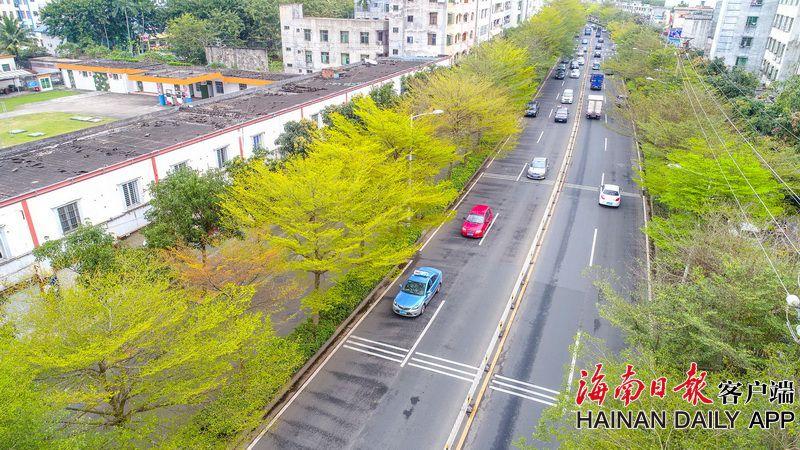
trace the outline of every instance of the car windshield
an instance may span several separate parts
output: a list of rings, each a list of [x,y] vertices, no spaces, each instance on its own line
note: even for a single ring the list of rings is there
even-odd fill
[[[530,163],[530,164],[532,168],[545,168],[545,162],[542,160],[535,160]]]
[[[471,223],[480,224],[484,223],[484,217],[483,215],[475,214],[469,214],[466,220]]]
[[[425,291],[426,284],[419,282],[420,281],[409,280],[404,286],[402,290],[403,292],[408,293],[414,295],[424,295]]]
[[[614,196],[618,196],[619,194],[620,193],[616,190],[608,189],[607,188],[602,190],[604,195]]]

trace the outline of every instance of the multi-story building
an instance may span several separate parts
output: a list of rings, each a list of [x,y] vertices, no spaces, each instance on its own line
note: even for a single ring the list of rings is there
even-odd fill
[[[800,71],[800,0],[779,0],[769,33],[760,69],[762,82],[768,84],[774,81],[782,81]]]
[[[702,50],[707,48],[712,32],[712,21],[714,13],[714,9],[709,7],[675,7],[671,15],[670,22],[670,27],[674,30],[680,29],[681,33],[680,38],[681,42],[685,47]]]
[[[516,26],[534,14],[541,8],[543,0],[425,0],[416,2],[403,0],[379,0],[370,2],[356,1],[354,19],[338,19],[318,17],[305,17],[301,4],[287,4],[280,7],[284,69],[288,73],[309,73],[328,67],[344,65],[360,60],[386,56],[404,58],[455,56],[465,54],[473,45],[487,40],[508,28]]]
[[[59,38],[54,37],[47,34],[46,29],[41,22],[40,11],[47,4],[49,0],[0,0],[0,17],[12,17],[17,19],[32,31],[34,36],[40,45],[52,53],[61,42]]]
[[[649,4],[643,3],[639,1],[615,1],[613,5],[622,11],[632,14],[643,16],[649,19],[652,15],[653,6]]]
[[[737,66],[754,73],[759,71],[779,0],[721,0],[718,4],[715,13],[715,22],[709,54],[710,58],[722,58],[727,66]]]

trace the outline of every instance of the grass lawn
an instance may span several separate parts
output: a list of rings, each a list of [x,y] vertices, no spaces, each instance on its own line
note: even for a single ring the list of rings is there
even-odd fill
[[[94,123],[71,120],[70,117],[78,115],[73,113],[59,112],[51,112],[49,113],[39,113],[22,115],[0,120],[0,148],[7,147],[23,143],[42,139],[78,130],[111,122],[111,119],[104,118],[101,122]],[[33,133],[40,132],[45,133],[43,136],[33,137],[28,136],[28,133]],[[15,129],[22,129],[27,130],[23,133],[15,134],[8,133]]]
[[[24,104],[39,102],[77,94],[80,92],[67,90],[58,89],[49,91],[19,95],[10,97],[0,97],[0,103],[4,104],[7,111],[11,111]],[[2,112],[2,107],[0,107],[0,112]]]

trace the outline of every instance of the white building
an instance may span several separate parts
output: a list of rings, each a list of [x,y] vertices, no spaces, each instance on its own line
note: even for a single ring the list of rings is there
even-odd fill
[[[708,48],[713,30],[712,23],[714,12],[714,8],[704,7],[675,7],[671,15],[671,29],[681,29],[681,42],[685,47],[701,50]]]
[[[614,6],[621,10],[628,13],[643,16],[649,19],[652,15],[653,5],[643,3],[639,1],[618,1],[620,0],[614,2]]]
[[[384,55],[402,58],[453,56],[465,54],[473,45],[487,40],[508,28],[516,26],[537,12],[543,4],[543,0],[432,0],[422,1],[381,0],[370,2],[355,1],[355,19],[337,19],[317,17],[304,17],[301,4],[280,5],[284,63],[286,73],[306,73],[343,65],[367,58],[372,59]]]
[[[727,66],[737,66],[754,73],[758,72],[760,68],[775,14],[778,4],[778,0],[721,0],[718,4],[715,13],[715,22],[709,54],[709,58],[722,58]]]
[[[402,78],[431,65],[448,65],[450,60],[444,58],[431,61],[383,60],[374,65],[368,64],[353,65],[337,72],[291,79],[262,89],[246,91],[164,112],[109,124],[6,149],[0,153],[0,247],[0,291],[32,275],[32,250],[46,241],[61,238],[82,223],[100,224],[115,236],[125,236],[146,225],[145,214],[149,197],[147,186],[166,177],[176,168],[186,166],[200,170],[220,167],[235,156],[250,157],[256,148],[275,150],[275,140],[287,122],[307,118],[321,122],[320,112],[328,105],[342,104],[381,85],[390,84],[399,91]]]
[[[12,17],[17,19],[24,25],[32,31],[34,38],[38,41],[39,45],[47,49],[50,53],[54,53],[55,49],[63,40],[47,34],[46,29],[41,22],[40,11],[50,0],[0,0],[0,16],[5,17]]]
[[[767,84],[776,81],[782,81],[795,74],[799,73],[800,67],[798,63],[800,59],[800,0],[779,0],[767,41],[763,58],[761,62],[760,72],[762,81]]]

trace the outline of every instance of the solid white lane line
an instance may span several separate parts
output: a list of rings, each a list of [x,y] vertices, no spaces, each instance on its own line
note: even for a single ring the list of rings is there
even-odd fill
[[[351,345],[344,345],[343,347],[351,350],[371,355],[377,357],[389,360],[400,363],[403,361],[400,359],[394,358],[381,354],[374,352],[369,351],[350,346]]]
[[[515,181],[519,181],[522,175],[525,171],[527,169],[528,163],[524,164],[521,170],[515,180]]]
[[[507,383],[495,380],[491,381],[495,385],[502,386],[510,389],[514,389],[523,393],[528,393],[526,394],[535,395],[547,399],[555,401],[558,399],[550,395],[545,394],[532,390],[519,387],[512,384]]]
[[[496,222],[500,215],[500,213],[499,213],[495,215],[495,216],[484,234],[481,238],[478,244],[479,246],[483,244],[484,239],[488,236],[489,232],[493,226]]]
[[[604,151],[608,150],[607,149],[607,137],[604,137]]]
[[[564,81],[563,79],[561,87],[562,85],[563,87],[565,83],[565,79]]]
[[[551,108],[551,110],[548,116],[549,119],[551,117],[554,110]]]
[[[430,367],[414,364],[416,363],[412,362],[407,365],[422,369],[427,370],[434,372],[451,377],[455,378],[469,382],[473,382],[473,379],[456,375],[442,371]]]
[[[560,93],[558,92],[556,92],[555,98],[558,99],[560,95]],[[563,86],[563,81],[562,84]]]
[[[520,182],[539,185],[553,185],[555,181],[549,180],[536,180],[522,179],[524,180],[520,180]]]
[[[376,341],[360,337],[355,335],[351,335],[350,338],[352,339],[356,339],[362,341],[371,343],[377,345],[398,350],[405,352],[408,352],[408,349]]]
[[[604,183],[604,171],[601,176],[601,185],[605,184]]]
[[[534,384],[530,383],[499,375],[495,375],[495,379],[496,378],[523,385],[542,390],[550,392],[554,394],[559,394],[559,391],[547,388]]]
[[[427,365],[436,367],[454,372],[460,373],[465,375],[474,376],[476,375],[476,373],[454,368],[449,366],[431,362],[416,357],[412,357],[411,360],[421,364],[425,364]]]
[[[544,132],[545,131],[541,131],[541,132],[536,142],[536,143],[540,143],[541,140],[543,136]]]
[[[580,342],[581,335],[581,331],[577,332],[574,348],[572,353],[572,357],[570,365],[570,371],[568,376],[567,391],[568,393],[571,392],[571,388],[574,376],[578,350]]]
[[[506,393],[512,395],[528,399],[537,402],[547,405],[551,406],[555,405],[555,403],[543,400],[533,397],[517,393],[504,389],[490,385],[489,387],[490,389]]]
[[[360,343],[355,341],[348,340],[347,344],[361,348],[363,348],[390,355],[396,356],[402,358],[407,354],[403,353],[393,352],[388,350],[382,349],[378,347]]]
[[[592,243],[590,256],[589,261],[589,266],[590,268],[593,264],[593,260],[595,251],[595,247],[597,235],[597,228],[594,229],[594,230]]]
[[[495,157],[492,157],[492,158],[487,165],[487,170],[492,165],[495,160]]]
[[[444,358],[439,357],[421,352],[416,352],[415,355],[417,355],[437,360],[457,365],[475,370],[478,370],[478,367],[458,362]]]
[[[403,360],[402,359],[401,367],[405,366],[416,348],[432,324],[439,313],[441,309],[445,303],[445,301],[442,301],[437,308],[430,320],[426,325],[421,333]]]
[[[605,122],[607,125],[608,121],[608,117],[607,112],[604,116]]]

